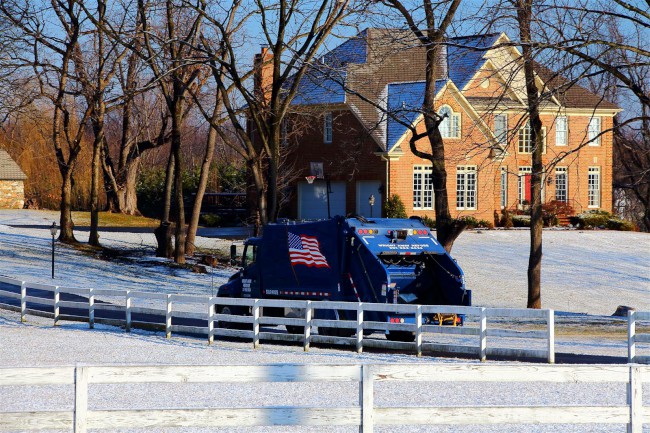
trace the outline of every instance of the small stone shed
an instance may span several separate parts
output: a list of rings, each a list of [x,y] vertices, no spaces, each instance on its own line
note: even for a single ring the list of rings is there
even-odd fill
[[[24,181],[27,177],[23,172],[18,165],[9,155],[6,151],[0,149],[0,208],[22,209],[24,205]]]

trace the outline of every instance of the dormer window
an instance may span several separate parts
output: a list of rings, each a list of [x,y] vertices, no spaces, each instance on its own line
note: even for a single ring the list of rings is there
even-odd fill
[[[439,128],[442,138],[460,138],[460,113],[454,113],[449,106],[444,106],[439,110],[438,114],[442,119]]]
[[[333,119],[332,112],[327,112],[324,116],[324,125],[323,129],[324,133],[323,140],[326,144],[332,143],[333,129]]]

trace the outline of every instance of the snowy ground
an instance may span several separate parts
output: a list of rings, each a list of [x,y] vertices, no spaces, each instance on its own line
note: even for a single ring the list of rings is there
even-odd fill
[[[544,234],[544,255],[542,269],[542,307],[566,312],[611,315],[618,305],[628,305],[644,311],[650,311],[650,235],[645,233],[602,231],[546,230]],[[144,291],[163,291],[169,293],[210,294],[214,287],[224,283],[234,271],[228,268],[216,268],[214,275],[198,275],[185,270],[160,265],[158,259],[152,257],[155,241],[153,234],[100,232],[100,241],[106,246],[134,249],[134,261],[117,263],[93,259],[63,245],[57,245],[55,283],[63,286],[126,289]],[[526,308],[526,274],[529,245],[529,232],[525,230],[466,231],[456,242],[452,253],[464,270],[468,286],[473,292],[473,304],[478,306]],[[6,211],[0,211],[0,275],[51,284],[50,273],[51,240],[48,227],[57,216],[56,212],[38,211]],[[232,241],[198,237],[198,247],[228,250]],[[42,229],[9,227],[15,225],[43,225]],[[75,235],[81,241],[87,241],[88,233],[78,231]]]
[[[51,320],[29,316],[28,324],[21,324],[17,313],[0,310],[0,367],[71,365],[78,363],[103,364],[172,364],[241,365],[279,363],[315,363],[338,364],[363,363],[474,362],[450,358],[417,357],[408,354],[366,353],[359,355],[350,351],[315,347],[306,354],[298,346],[266,345],[260,350],[253,350],[249,342],[223,341],[208,347],[203,339],[174,337],[168,341],[163,334],[138,331],[128,334],[117,328],[100,325],[92,332],[83,324],[63,322],[61,326],[51,327]],[[545,307],[567,312],[609,315],[622,303],[646,311],[650,310],[650,235],[637,233],[574,231],[545,231],[542,298]],[[91,387],[90,408],[156,407],[162,404],[178,407],[248,407],[302,403],[317,406],[344,406],[356,404],[357,388],[351,385],[275,384],[225,386],[184,384],[180,385],[157,385],[150,390],[135,385]],[[142,259],[153,250],[154,235],[101,233],[101,241],[108,246],[135,248],[134,261],[118,263],[98,260],[57,244],[57,284],[72,287],[114,288],[175,293],[209,294],[214,287],[226,280],[233,269],[217,269],[212,277],[162,266],[153,259]],[[592,405],[625,404],[624,386],[561,384],[439,384],[376,385],[375,396],[378,405],[417,405],[423,401],[435,405]],[[464,233],[456,243],[453,254],[465,271],[468,285],[474,292],[474,306],[525,307],[528,231],[486,231]],[[0,211],[0,275],[49,284],[51,238],[47,228],[56,217],[56,213],[25,211]],[[71,389],[41,386],[28,388],[6,387],[0,390],[0,411],[69,409],[73,401]],[[600,355],[625,356],[625,342],[619,333],[611,336],[589,331],[587,336],[577,335],[558,337],[556,352],[585,350]],[[622,425],[548,426],[505,426],[434,427],[436,432],[625,432]],[[253,429],[164,429],[165,432],[232,431],[245,432],[350,432],[356,429],[332,428],[294,429],[281,427]],[[230,241],[200,238],[199,245],[208,248],[229,248]],[[12,228],[9,224],[24,225],[43,224],[43,229]],[[432,431],[431,427],[406,429],[399,427],[399,432]],[[645,404],[650,406],[650,386],[644,386]],[[78,240],[87,241],[87,234],[78,231]],[[398,431],[376,428],[377,432]]]

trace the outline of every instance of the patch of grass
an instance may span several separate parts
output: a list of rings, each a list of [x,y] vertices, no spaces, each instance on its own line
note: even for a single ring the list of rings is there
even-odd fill
[[[154,228],[159,225],[159,220],[138,216],[125,215],[120,213],[100,212],[99,215],[99,227],[147,227]],[[72,212],[73,220],[76,226],[90,226],[90,212],[80,212]]]

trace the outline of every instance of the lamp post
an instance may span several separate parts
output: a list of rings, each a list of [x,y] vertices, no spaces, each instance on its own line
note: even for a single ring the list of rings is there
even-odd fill
[[[373,215],[373,207],[375,203],[375,199],[374,194],[371,194],[369,197],[368,201],[370,206],[370,216],[372,219]]]
[[[55,237],[57,233],[57,227],[55,222],[54,221],[52,225],[50,228],[50,232],[52,236],[52,250],[51,271],[51,278],[54,279],[54,266],[55,246]]]

